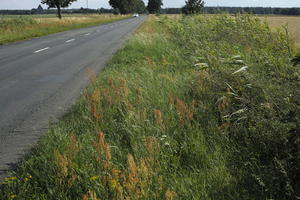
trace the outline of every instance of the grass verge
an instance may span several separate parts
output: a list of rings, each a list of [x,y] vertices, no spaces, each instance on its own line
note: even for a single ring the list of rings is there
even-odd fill
[[[8,17],[0,17],[0,33],[1,31],[0,40],[0,45],[18,41],[47,35],[64,31],[91,26],[107,23],[123,19],[129,18],[131,16],[123,15],[125,16],[117,15],[75,15],[71,16],[65,17],[61,20],[55,17],[46,17],[30,16]]]
[[[246,15],[234,17],[223,15],[217,15],[212,17],[201,16],[183,17],[150,17],[139,30],[116,55],[99,77],[91,76],[92,84],[67,116],[49,131],[11,177],[6,179],[0,194],[0,199],[168,199],[295,199],[299,198],[299,168],[300,126],[299,95],[300,79],[299,66],[292,66],[290,59],[293,54],[293,47],[285,33],[271,31],[269,27],[253,17]]]

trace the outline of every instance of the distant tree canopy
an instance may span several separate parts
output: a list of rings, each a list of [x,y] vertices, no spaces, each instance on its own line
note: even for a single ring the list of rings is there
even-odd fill
[[[67,7],[77,0],[41,0],[41,1],[43,4],[47,4],[49,8],[57,8],[57,12],[58,16],[60,19],[62,18],[61,13],[61,8]]]
[[[156,13],[160,12],[161,8],[161,7],[163,4],[162,0],[149,0],[148,3],[147,9],[149,12],[150,13]]]
[[[232,14],[241,13],[259,14],[264,15],[286,15],[295,16],[299,15],[300,17],[300,8],[282,8],[260,7],[208,7],[206,6],[202,8],[202,12],[207,14],[228,13]],[[102,9],[90,9],[82,8],[80,9],[65,9],[61,10],[61,13],[69,14],[76,13],[115,13],[116,9],[101,8]],[[37,14],[37,9],[35,8],[31,10],[0,10],[0,14],[3,15],[24,15]],[[178,14],[182,13],[182,8],[162,8],[161,10],[160,8],[160,13],[167,14]],[[54,9],[45,9],[42,14],[54,14],[58,12]],[[119,14],[121,12],[117,10],[118,11]]]
[[[185,14],[197,14],[201,12],[203,7],[204,7],[204,1],[202,0],[187,0],[185,3],[187,4],[182,8],[182,12]]]
[[[145,10],[145,5],[143,1],[144,0],[109,0],[109,4],[114,8],[114,12],[117,14],[119,11],[121,14],[136,13],[143,13]]]

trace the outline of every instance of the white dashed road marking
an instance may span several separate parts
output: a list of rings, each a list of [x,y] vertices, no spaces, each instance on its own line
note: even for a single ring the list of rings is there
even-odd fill
[[[47,47],[42,49],[41,49],[34,52],[34,53],[38,53],[49,49],[51,47]]]
[[[89,33],[85,34],[85,36],[87,36],[91,34],[92,33]]]
[[[66,43],[68,43],[76,40],[74,39],[69,39],[71,40],[67,40]]]

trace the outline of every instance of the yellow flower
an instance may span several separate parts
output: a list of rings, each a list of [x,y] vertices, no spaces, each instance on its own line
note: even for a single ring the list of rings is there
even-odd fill
[[[93,176],[89,179],[93,181],[99,178],[99,176]]]
[[[118,184],[117,180],[112,179],[111,181],[110,179],[110,183],[112,188],[116,188],[118,185]]]
[[[17,195],[13,194],[9,196],[11,197],[9,198],[13,199],[17,197]]]
[[[28,178],[24,178],[24,182],[27,182],[28,180]]]
[[[31,179],[33,177],[30,175],[31,176],[27,177]]]

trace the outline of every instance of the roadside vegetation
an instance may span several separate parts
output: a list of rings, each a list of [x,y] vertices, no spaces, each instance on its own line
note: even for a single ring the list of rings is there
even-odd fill
[[[250,199],[289,199],[294,200],[300,197],[299,177],[300,165],[300,122],[300,66],[293,66],[290,60],[295,54],[293,45],[284,32],[275,32],[258,19],[249,15],[240,15],[233,17],[228,15],[200,16],[178,16],[169,17],[149,17],[139,30],[115,56],[98,78],[90,71],[91,86],[87,88],[80,100],[61,121],[50,129],[48,134],[42,138],[36,148],[25,159],[11,176],[5,180],[0,195],[0,199],[93,199],[164,199],[168,200],[183,199],[207,200]]]
[[[73,29],[86,27],[100,24],[107,23],[131,17],[127,15],[115,15],[105,14],[103,15],[70,15],[60,20],[54,16],[52,17],[46,14],[47,18],[43,15],[27,16],[14,16],[10,17],[0,16],[0,45],[12,42],[43,36],[48,35],[54,33],[65,31]]]
[[[274,15],[270,16],[271,15],[268,15],[264,16],[260,16],[259,18],[268,23],[272,28],[276,29],[280,29],[284,31],[286,31],[284,29],[288,30],[290,37],[295,43],[295,44],[299,49],[300,45],[300,17],[298,16],[278,16]]]

